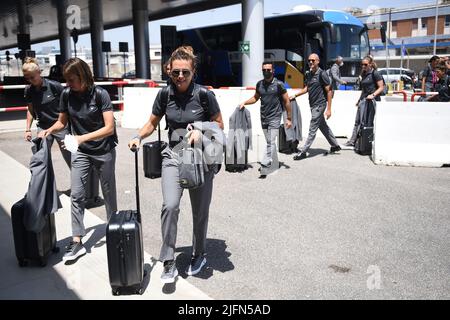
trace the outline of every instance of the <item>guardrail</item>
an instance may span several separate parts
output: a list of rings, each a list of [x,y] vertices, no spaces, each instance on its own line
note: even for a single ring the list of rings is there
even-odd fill
[[[417,96],[426,96],[431,95],[429,96],[434,96],[438,94],[437,92],[418,92],[414,93],[411,97],[411,102],[412,102],[416,101],[413,99]]]
[[[123,111],[123,87],[128,85],[143,84],[147,85],[149,87],[157,87],[161,85],[152,80],[141,79],[137,80],[131,80],[123,79],[125,80],[113,81],[103,81],[95,82],[96,85],[103,86],[116,86],[118,89],[118,100],[110,101],[114,105],[119,105],[119,109]],[[8,85],[0,86],[0,92],[7,90],[11,90],[24,89],[28,85],[24,84],[25,85]],[[22,111],[26,111],[28,107],[26,106],[18,106],[15,107],[0,108],[0,112]],[[60,83],[64,88],[68,85],[65,83]]]

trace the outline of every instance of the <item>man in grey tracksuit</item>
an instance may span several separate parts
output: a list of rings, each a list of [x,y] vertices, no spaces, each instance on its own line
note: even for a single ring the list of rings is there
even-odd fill
[[[311,54],[308,59],[310,69],[306,76],[306,84],[304,88],[293,96],[291,99],[293,99],[308,92],[311,111],[311,120],[308,138],[304,145],[294,157],[294,160],[300,160],[307,157],[307,153],[315,138],[318,129],[320,129],[322,133],[330,144],[331,146],[330,153],[333,153],[341,149],[336,139],[331,130],[328,126],[325,119],[329,119],[331,116],[331,110],[332,92],[330,89],[330,81],[325,71],[321,70],[319,66],[320,60],[318,54]]]
[[[263,62],[262,69],[264,79],[259,81],[256,86],[256,90],[254,96],[242,103],[239,108],[243,109],[246,105],[255,103],[261,98],[261,122],[267,144],[267,151],[261,163],[261,174],[260,178],[265,178],[271,168],[278,169],[279,164],[278,160],[276,142],[279,131],[283,109],[282,103],[287,112],[287,119],[285,125],[288,129],[292,126],[291,121],[291,109],[289,97],[283,83],[274,77],[274,66],[272,62]]]
[[[331,82],[331,86],[332,90],[338,90],[339,86],[339,85],[343,85],[347,84],[347,82],[341,79],[340,69],[343,65],[344,64],[342,56],[338,56],[335,61],[335,62],[331,68],[330,71]]]

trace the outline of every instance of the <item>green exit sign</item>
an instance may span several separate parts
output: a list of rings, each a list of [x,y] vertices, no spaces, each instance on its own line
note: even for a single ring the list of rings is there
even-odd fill
[[[239,51],[242,53],[250,53],[250,41],[240,41],[239,44]]]

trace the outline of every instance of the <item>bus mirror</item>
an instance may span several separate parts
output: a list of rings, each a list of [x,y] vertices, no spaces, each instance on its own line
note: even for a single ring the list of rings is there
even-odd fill
[[[333,43],[337,43],[337,33],[333,23],[327,22],[315,21],[317,22],[311,22],[306,24],[306,27],[310,29],[322,29],[323,27],[327,27],[330,31],[330,41]]]
[[[336,27],[335,29],[334,24],[330,23],[329,22],[328,28],[329,26],[330,34],[331,38],[330,39],[331,43],[337,43],[337,36]]]

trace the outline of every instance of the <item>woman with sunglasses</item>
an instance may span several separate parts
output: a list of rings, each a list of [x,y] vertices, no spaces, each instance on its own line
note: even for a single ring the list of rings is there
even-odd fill
[[[375,113],[375,108],[374,101],[380,101],[380,95],[384,89],[384,83],[382,75],[374,68],[374,63],[372,57],[364,57],[361,63],[362,70],[361,77],[362,77],[361,84],[361,95],[356,105],[358,109],[356,115],[354,129],[351,138],[343,145],[347,147],[354,147],[360,128],[361,124],[363,121],[363,117],[366,117],[365,122],[365,126],[373,126],[373,124]]]
[[[25,140],[31,141],[32,137],[31,128],[34,118],[37,122],[37,132],[39,134],[43,130],[50,128],[58,119],[59,111],[60,96],[63,89],[62,85],[58,82],[46,79],[41,77],[41,71],[36,59],[27,57],[22,67],[24,78],[31,84],[25,88],[24,96],[28,106],[25,135],[24,136]],[[70,152],[62,148],[62,141],[68,132],[66,127],[59,132],[49,135],[47,139],[50,149],[55,139],[61,151],[62,156],[69,168],[71,164],[71,157]]]
[[[184,190],[180,187],[178,166],[180,159],[176,151],[184,137],[188,136],[188,144],[202,142],[202,132],[198,130],[187,131],[187,127],[196,122],[215,121],[223,131],[223,122],[221,112],[213,92],[207,91],[207,103],[208,107],[204,109],[201,103],[200,93],[201,87],[193,82],[193,78],[196,68],[196,57],[189,51],[181,47],[174,51],[170,59],[171,81],[169,92],[169,98],[165,104],[162,100],[162,89],[158,94],[153,105],[152,113],[148,121],[140,131],[138,135],[129,142],[130,149],[139,147],[143,139],[149,136],[154,132],[163,116],[166,116],[166,122],[169,128],[169,145],[161,152],[163,160],[161,178],[163,201],[161,216],[162,232],[162,245],[160,253],[160,259],[164,266],[161,278],[162,283],[173,283],[178,275],[174,259],[177,231],[177,223],[180,210],[179,205]],[[194,275],[201,271],[206,262],[206,238],[210,203],[212,195],[214,171],[210,170],[204,173],[204,183],[201,187],[189,190],[193,219],[193,249],[191,261],[186,271],[186,275]]]
[[[68,87],[62,92],[59,110],[59,118],[52,127],[40,133],[43,137],[62,130],[70,120],[71,126],[71,131],[75,138],[73,144],[74,148],[78,146],[76,152],[72,153],[71,186],[71,196],[72,238],[63,257],[63,261],[72,261],[85,254],[86,250],[81,239],[87,234],[83,221],[86,202],[86,188],[90,173],[93,168],[99,176],[107,214],[107,220],[117,209],[117,201],[115,175],[115,168],[117,137],[115,129],[115,123],[112,106],[108,92],[100,87],[95,86],[92,73],[87,63],[78,58],[70,58],[63,67],[63,73]],[[66,136],[64,143],[67,147],[69,142]]]

